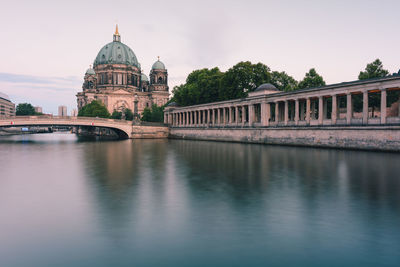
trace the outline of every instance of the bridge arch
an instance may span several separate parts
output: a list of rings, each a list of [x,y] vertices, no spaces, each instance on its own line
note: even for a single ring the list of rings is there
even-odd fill
[[[132,122],[128,121],[108,119],[85,117],[66,117],[44,116],[17,116],[19,117],[4,118],[0,119],[0,127],[12,127],[35,126],[40,126],[44,127],[55,126],[68,126],[89,127],[93,127],[106,128],[114,130],[122,140],[123,139],[131,138],[132,130]]]

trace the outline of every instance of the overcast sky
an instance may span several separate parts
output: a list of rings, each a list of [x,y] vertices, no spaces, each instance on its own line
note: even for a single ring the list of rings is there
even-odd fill
[[[168,68],[170,90],[176,85],[183,83],[187,75],[195,69],[218,67],[224,71],[240,61],[262,62],[274,70],[285,71],[299,81],[310,68],[315,67],[328,84],[356,80],[361,69],[378,57],[392,74],[400,69],[400,36],[399,32],[400,18],[400,1],[339,1],[284,1],[252,0],[240,1],[232,0],[212,1],[136,0],[122,1],[115,0],[79,1],[22,1],[14,0],[2,3],[0,21],[1,29],[0,91],[9,95],[14,103],[28,102],[43,107],[44,112],[57,114],[57,105],[68,105],[68,112],[76,106],[76,94],[81,88],[85,71],[94,60],[101,47],[110,42],[117,22],[123,43],[132,48],[147,76],[158,55]]]

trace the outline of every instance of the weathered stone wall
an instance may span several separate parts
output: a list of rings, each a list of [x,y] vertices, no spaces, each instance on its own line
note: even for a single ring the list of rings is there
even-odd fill
[[[142,126],[144,125],[137,126],[133,125],[135,126],[132,126],[132,133],[130,138],[135,139],[147,139],[164,138],[168,138],[169,132],[169,131],[168,127],[162,126],[156,127],[158,126]]]
[[[400,152],[400,126],[369,126],[355,127],[292,127],[270,128],[178,128],[174,127],[170,128],[170,138],[204,140],[223,141],[253,143],[284,145],[307,146],[355,149],[372,150],[393,151]]]

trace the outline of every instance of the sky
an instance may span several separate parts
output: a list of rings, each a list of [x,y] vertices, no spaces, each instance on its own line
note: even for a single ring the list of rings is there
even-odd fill
[[[183,84],[188,74],[196,69],[219,67],[223,72],[241,61],[262,62],[274,70],[286,72],[300,81],[310,68],[315,68],[328,84],[356,80],[359,72],[378,57],[391,74],[400,70],[400,36],[398,28],[400,24],[400,0],[362,1],[322,1],[286,1],[252,0],[190,1],[163,0],[141,1],[132,0],[92,1],[76,0],[62,1],[23,1],[2,1],[0,21],[1,29],[0,92],[7,94],[14,103],[28,103],[43,107],[43,112],[57,114],[58,105],[66,105],[69,113],[76,105],[76,93],[81,91],[85,71],[93,62],[100,49],[111,40],[117,22],[122,41],[134,51],[147,76],[158,55],[168,68],[170,92],[175,85]]]

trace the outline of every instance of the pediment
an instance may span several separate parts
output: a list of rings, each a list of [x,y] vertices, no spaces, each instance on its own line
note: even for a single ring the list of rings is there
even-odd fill
[[[123,95],[131,95],[131,93],[123,89],[118,89],[120,90],[113,91],[112,94]]]

